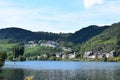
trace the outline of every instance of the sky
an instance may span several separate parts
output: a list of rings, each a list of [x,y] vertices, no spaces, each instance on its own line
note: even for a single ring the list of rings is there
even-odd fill
[[[75,32],[84,27],[86,27],[90,25],[97,25],[101,26],[104,25],[108,25],[119,22],[120,20],[120,0],[0,0],[0,28],[15,27],[21,28],[33,31],[41,31],[58,33],[62,32],[63,33]]]

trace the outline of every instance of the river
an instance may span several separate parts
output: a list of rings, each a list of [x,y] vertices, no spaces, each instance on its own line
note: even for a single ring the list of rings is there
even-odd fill
[[[118,62],[79,62],[63,61],[27,61],[23,62],[5,62],[5,66],[1,69],[0,76],[0,80],[25,80],[23,79],[27,76],[33,76],[33,80],[120,80],[120,63]]]

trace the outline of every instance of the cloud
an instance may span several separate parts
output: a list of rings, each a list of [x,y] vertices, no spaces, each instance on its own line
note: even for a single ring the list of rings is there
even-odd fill
[[[70,26],[75,24],[75,19],[78,20],[75,12],[75,14],[68,13],[64,14],[64,12],[59,11],[55,8],[46,7],[42,7],[36,8],[38,9],[32,8],[32,9],[27,7],[23,8],[19,7],[20,6],[14,7],[10,7],[12,6],[10,5],[15,6],[14,4],[10,3],[10,4],[6,2],[3,2],[5,3],[1,5],[4,7],[0,7],[0,12],[1,10],[0,17],[0,27],[4,28],[7,27],[17,27],[26,29],[34,31],[42,31],[55,32],[59,33],[60,32],[72,32],[78,30],[74,28],[74,27],[73,25],[72,30]],[[67,28],[70,27],[69,29]]]
[[[99,25],[106,24],[110,24],[119,21],[120,13],[120,2],[119,0],[113,1],[106,1],[104,5],[103,3],[103,0],[84,0],[87,6],[86,8],[89,8],[91,9],[81,9],[68,11],[65,9],[60,9],[56,6],[48,6],[50,5],[44,6],[37,6],[37,8],[32,7],[26,7],[26,5],[24,4],[18,4],[20,5],[10,2],[12,3],[6,2],[1,2],[5,4],[0,5],[0,27],[4,28],[7,27],[18,27],[34,31],[39,31],[56,32],[56,33],[63,32],[73,32],[78,30],[82,28],[82,27],[86,27],[92,24]],[[102,4],[103,5],[101,6],[93,7],[91,6],[97,5],[95,4]],[[76,7],[72,8],[75,9],[75,8]],[[66,10],[66,12],[63,11]],[[99,2],[100,1],[102,2]],[[77,7],[78,9],[78,6]]]
[[[84,7],[86,8],[90,8],[95,5],[99,4],[103,4],[104,0],[85,0],[83,1],[84,3]]]

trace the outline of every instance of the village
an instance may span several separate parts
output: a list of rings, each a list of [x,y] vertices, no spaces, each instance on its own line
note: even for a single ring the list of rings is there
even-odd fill
[[[110,58],[115,57],[115,51],[113,50],[107,53],[97,52],[88,51],[90,52],[85,52],[83,58],[88,59],[96,59],[94,58],[100,59],[106,57],[106,58]]]
[[[92,51],[84,52],[83,57],[85,59],[100,59],[106,57],[106,58],[110,58],[115,57],[115,52],[113,49],[112,51],[105,53],[104,53],[100,51],[94,52]],[[44,41],[41,40],[37,41],[28,41],[28,43],[24,44],[24,47],[27,48],[31,48],[37,46],[42,46],[54,48],[60,48],[59,43],[55,41]],[[72,49],[68,47],[61,47],[62,50],[65,51],[60,53],[54,53],[54,57],[58,58],[59,59],[75,59],[77,54],[79,53],[72,51]],[[49,54],[41,54],[43,55],[37,56],[38,61],[41,57],[48,57],[51,55]],[[68,52],[67,54],[65,53],[64,52]]]
[[[53,55],[57,58],[62,59],[74,59],[76,56],[76,52],[72,52],[72,49],[68,47],[60,47],[58,42],[54,41],[44,41],[40,40],[38,41],[28,41],[28,43],[24,44],[25,49],[26,48],[30,48],[38,46],[42,46],[54,48],[60,48],[65,52],[69,52],[66,54],[62,52],[60,53],[56,53]],[[51,55],[49,54],[42,54],[41,56],[37,56],[38,61],[40,58],[41,57],[48,57]]]

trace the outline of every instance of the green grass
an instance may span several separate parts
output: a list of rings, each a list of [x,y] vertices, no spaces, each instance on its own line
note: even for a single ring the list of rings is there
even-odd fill
[[[12,52],[12,47],[18,44],[19,43],[8,43],[8,40],[0,40],[0,51],[4,51],[8,53]]]

